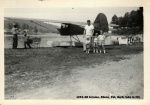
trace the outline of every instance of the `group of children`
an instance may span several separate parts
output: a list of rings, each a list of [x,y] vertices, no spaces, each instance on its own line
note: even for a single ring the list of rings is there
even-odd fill
[[[93,38],[94,40],[91,40],[90,36],[89,38],[86,38],[86,53],[89,53],[90,52],[90,47],[92,45],[93,46],[93,53],[102,53],[103,50],[103,53],[107,53],[105,52],[105,47],[104,47],[104,44],[105,44],[105,35],[104,36],[102,31],[100,31],[100,34],[97,33],[95,33],[95,36],[93,36]],[[92,43],[92,41],[94,42]],[[93,44],[93,45],[92,44]]]

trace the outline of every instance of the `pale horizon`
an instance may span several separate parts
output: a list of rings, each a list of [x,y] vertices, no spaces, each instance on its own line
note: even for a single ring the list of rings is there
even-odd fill
[[[5,8],[4,11],[4,16],[7,17],[26,18],[43,19],[58,20],[65,21],[82,22],[86,22],[87,20],[91,20],[91,22],[95,22],[94,21],[96,17],[99,13],[104,13],[106,15],[108,22],[109,23],[110,23],[113,15],[116,14],[118,17],[123,16],[127,12],[131,12],[132,10],[136,10],[139,8],[137,7],[102,7],[100,8]]]

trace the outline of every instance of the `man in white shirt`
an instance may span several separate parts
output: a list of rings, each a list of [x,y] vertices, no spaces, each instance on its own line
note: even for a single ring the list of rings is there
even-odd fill
[[[94,26],[92,25],[90,20],[87,20],[87,24],[84,29],[83,37],[85,40],[83,43],[83,51],[86,51],[86,42],[88,42],[89,38],[91,43],[91,37],[93,36],[94,30]]]

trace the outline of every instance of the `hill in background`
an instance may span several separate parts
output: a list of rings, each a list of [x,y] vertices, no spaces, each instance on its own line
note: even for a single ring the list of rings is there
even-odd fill
[[[11,30],[13,26],[13,23],[16,23],[18,27],[20,30],[20,31],[25,30],[29,30],[28,33],[31,34],[37,34],[52,33],[59,33],[58,29],[57,31],[57,26],[53,25],[38,21],[21,20],[4,20],[4,24],[5,34],[11,34]]]

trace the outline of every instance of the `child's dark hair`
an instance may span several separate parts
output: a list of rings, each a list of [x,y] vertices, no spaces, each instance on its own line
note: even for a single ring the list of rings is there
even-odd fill
[[[15,25],[13,25],[14,28],[18,28],[17,27],[16,23]]]
[[[99,33],[95,33],[95,36],[98,36]]]
[[[27,35],[27,32],[25,30],[23,31],[24,35]]]
[[[92,22],[89,20],[87,20],[87,22]]]
[[[100,30],[100,34],[103,34],[103,30]]]

